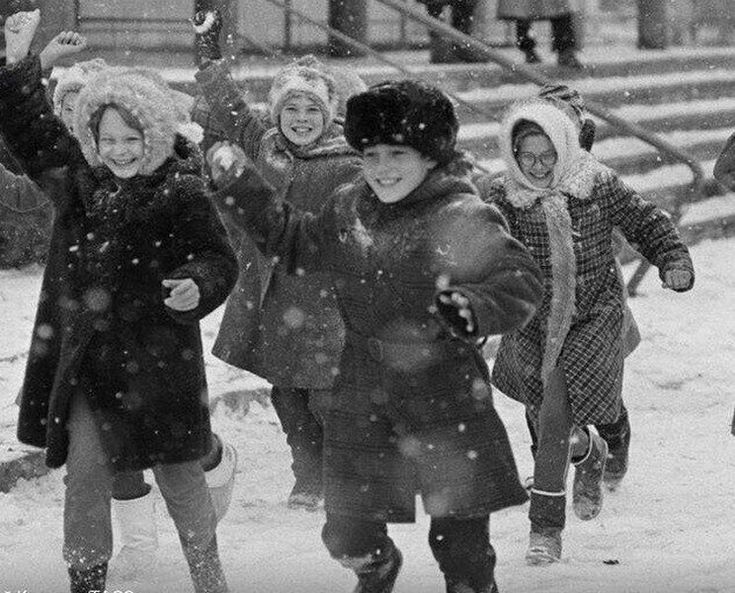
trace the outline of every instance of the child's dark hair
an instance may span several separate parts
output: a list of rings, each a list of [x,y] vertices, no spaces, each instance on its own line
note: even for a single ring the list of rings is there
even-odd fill
[[[102,118],[107,109],[115,109],[118,113],[125,124],[130,127],[138,131],[144,136],[144,130],[142,125],[138,119],[125,107],[116,103],[107,103],[102,105],[93,112],[89,120],[89,127],[94,138],[95,142],[99,142],[99,127]]]

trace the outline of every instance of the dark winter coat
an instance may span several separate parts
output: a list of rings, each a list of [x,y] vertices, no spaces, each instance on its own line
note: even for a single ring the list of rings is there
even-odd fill
[[[254,373],[279,386],[320,389],[331,387],[344,341],[344,331],[329,276],[322,272],[294,275],[272,258],[263,256],[248,237],[241,237],[239,243],[240,275],[235,289],[228,300],[219,333],[213,349],[214,355],[230,364]],[[304,149],[290,144],[275,127],[261,116],[252,112],[224,69],[216,64],[197,73],[197,79],[212,110],[219,115],[221,128],[226,130],[228,139],[242,147],[268,181],[277,189],[279,195],[301,209],[313,212],[320,208],[326,197],[342,184],[354,180],[360,169],[359,157],[346,145],[339,125],[335,124],[314,145]]]
[[[664,212],[625,185],[616,174],[579,148],[576,129],[564,113],[555,108],[532,102],[509,113],[501,124],[500,144],[506,163],[513,163],[508,135],[517,121],[528,120],[538,124],[551,136],[552,125],[564,126],[576,156],[570,171],[556,189],[564,201],[564,209],[571,223],[562,240],[569,248],[569,261],[562,261],[551,239],[552,224],[544,204],[545,192],[530,192],[517,181],[520,176],[517,165],[509,166],[510,172],[486,185],[484,196],[498,206],[507,219],[511,234],[529,248],[544,274],[545,287],[543,303],[529,325],[502,337],[492,374],[493,383],[507,395],[527,405],[530,417],[536,418],[543,396],[543,368],[550,363],[563,368],[575,423],[579,425],[612,423],[617,419],[621,404],[623,361],[629,350],[624,324],[625,295],[621,277],[617,269],[612,239],[614,226],[618,228],[659,271],[662,280],[667,271],[678,269],[693,272],[691,259],[674,226]],[[548,362],[549,350],[558,347],[558,358]],[[563,159],[564,147],[555,145],[559,160]],[[550,328],[556,328],[558,333],[551,334]]]
[[[480,336],[502,333],[521,326],[532,314],[541,292],[537,267],[524,248],[506,233],[504,221],[495,208],[483,204],[469,183],[442,170],[433,172],[416,190],[396,204],[382,204],[363,180],[341,188],[316,216],[306,213],[276,199],[275,192],[254,173],[241,176],[221,197],[265,252],[280,254],[287,269],[328,269],[334,280],[347,337],[325,422],[324,463],[326,511],[378,521],[412,522],[415,494],[420,490],[427,510],[433,516],[479,516],[525,500],[503,424],[494,409],[487,369],[475,339]],[[479,329],[472,337],[448,326],[456,319],[436,299],[440,289],[457,290],[469,298]]]
[[[575,3],[569,0],[499,0],[497,7],[497,18],[502,19],[525,20],[545,20],[569,14],[575,11]]]
[[[199,320],[223,302],[235,281],[237,264],[217,215],[209,201],[201,176],[202,159],[197,149],[179,138],[174,153],[148,176],[138,176],[119,184],[105,166],[89,166],[77,141],[53,113],[46,100],[38,59],[29,58],[12,69],[0,69],[0,125],[7,141],[29,174],[41,184],[56,208],[49,259],[44,276],[20,404],[18,435],[20,442],[47,448],[47,465],[55,468],[65,463],[68,443],[67,423],[71,396],[82,389],[99,426],[103,446],[116,470],[129,470],[198,459],[207,452],[211,436]],[[183,313],[165,307],[161,283],[164,278],[193,278],[202,293],[198,308]]]

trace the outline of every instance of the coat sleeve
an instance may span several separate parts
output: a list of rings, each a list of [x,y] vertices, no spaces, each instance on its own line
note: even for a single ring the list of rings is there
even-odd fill
[[[186,261],[166,277],[174,279],[190,278],[194,280],[200,291],[199,305],[191,311],[176,311],[167,307],[167,312],[180,323],[193,323],[203,318],[223,303],[234,286],[238,272],[237,260],[228,240],[226,232],[210,200],[202,179],[194,176],[180,176],[177,181],[176,191],[178,210],[175,215],[174,230],[174,248]],[[164,289],[164,299],[168,295]]]
[[[268,127],[261,116],[254,112],[245,100],[241,91],[235,83],[227,67],[221,62],[207,62],[205,67],[197,71],[195,77],[209,109],[208,117],[197,116],[198,122],[205,129],[205,136],[224,136],[230,141],[240,146],[252,160],[257,158],[261,141]],[[217,127],[218,133],[214,134],[213,126]]]
[[[250,163],[242,173],[227,186],[215,193],[214,200],[223,217],[248,234],[261,252],[268,257],[278,256],[288,273],[297,274],[303,271],[325,270],[329,268],[334,251],[329,245],[336,241],[339,196],[344,189],[338,191],[327,199],[318,214],[300,210],[287,201],[278,198],[275,190]]]
[[[42,190],[28,177],[24,175],[17,175],[0,165],[0,202],[4,206],[18,213],[23,213],[33,211],[47,204],[48,199]]]
[[[682,290],[689,290],[694,283],[694,268],[688,249],[681,239],[677,229],[665,212],[652,203],[644,199],[635,191],[623,183],[617,175],[612,172],[606,172],[601,175],[596,185],[595,192],[596,199],[602,198],[602,202],[608,210],[612,224],[620,228],[628,241],[635,244],[642,255],[659,269],[659,276],[663,280],[668,270],[685,270],[690,272],[692,280],[689,286]]]
[[[484,204],[479,207],[473,207],[461,220],[461,228],[451,230],[448,234],[452,237],[461,237],[453,249],[460,256],[454,259],[462,264],[452,266],[447,275],[448,285],[437,292],[435,302],[439,314],[456,335],[469,339],[511,332],[522,327],[532,318],[541,302],[543,292],[542,275],[540,269],[526,248],[508,233],[505,220],[498,210],[490,205]],[[440,295],[458,292],[468,299],[476,327],[471,335],[466,334],[464,321],[458,317],[456,309],[441,302]]]
[[[15,65],[0,67],[0,130],[13,154],[25,172],[45,189],[53,189],[52,185],[45,182],[50,178],[55,178],[57,187],[62,185],[53,170],[62,168],[73,169],[75,164],[84,163],[84,158],[77,142],[60,119],[54,114],[46,95],[46,90],[42,83],[40,62],[36,56],[29,56]],[[56,203],[63,196],[61,192],[47,191],[49,198]]]
[[[715,163],[713,172],[715,179],[727,187],[731,190],[735,190],[735,133],[727,141]]]

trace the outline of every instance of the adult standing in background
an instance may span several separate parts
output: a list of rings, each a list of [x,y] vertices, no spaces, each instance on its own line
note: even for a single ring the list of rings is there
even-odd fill
[[[558,54],[557,61],[559,66],[574,68],[583,68],[576,55],[577,38],[574,26],[573,16],[576,7],[574,0],[498,0],[497,19],[516,20],[516,44],[524,53],[526,63],[538,63],[542,61],[535,50],[536,42],[531,33],[531,25],[533,21],[544,20],[550,20],[552,33],[552,49]]]
[[[418,0],[426,6],[430,17],[440,19],[445,7],[449,6],[451,10],[450,25],[464,34],[471,35],[475,10],[480,0]],[[472,50],[469,45],[456,42],[430,29],[430,63],[486,62],[485,58]]]

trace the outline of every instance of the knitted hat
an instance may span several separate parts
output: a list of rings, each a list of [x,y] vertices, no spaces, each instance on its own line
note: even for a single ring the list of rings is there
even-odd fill
[[[99,72],[108,67],[104,59],[100,58],[96,58],[91,60],[78,62],[74,64],[60,73],[53,93],[53,101],[54,111],[58,116],[61,112],[62,106],[65,96],[69,93],[76,93],[80,92],[90,78]]]
[[[338,117],[345,118],[347,102],[351,97],[367,90],[367,86],[360,76],[353,71],[346,68],[338,67],[331,67],[330,71],[335,81],[335,89],[338,102],[336,112]]]
[[[440,165],[448,162],[455,156],[455,146],[459,125],[452,102],[447,95],[437,88],[421,81],[411,80],[385,82],[372,86],[365,92],[354,96],[348,100],[344,131],[345,137],[350,145],[359,152],[378,144],[411,146],[425,156],[437,161]]]
[[[98,156],[96,141],[89,125],[92,115],[103,106],[115,104],[127,109],[139,122],[144,136],[144,154],[140,174],[149,176],[172,154],[180,116],[180,112],[172,97],[171,93],[150,78],[129,68],[109,67],[90,79],[80,93],[74,127],[86,160],[93,166],[101,164]]]
[[[302,94],[313,100],[319,107],[322,112],[324,120],[324,130],[330,125],[336,115],[338,100],[336,94],[334,79],[323,64],[312,55],[307,55],[281,69],[274,78],[269,94],[270,115],[274,124],[278,125],[280,113],[286,101],[295,95]]]

